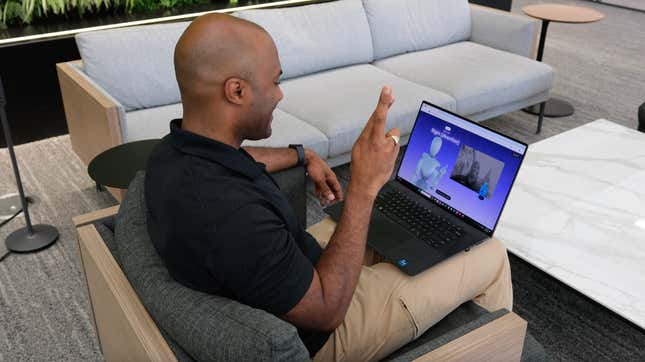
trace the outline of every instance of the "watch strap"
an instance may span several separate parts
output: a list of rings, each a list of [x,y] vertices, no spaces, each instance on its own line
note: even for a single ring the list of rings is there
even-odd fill
[[[305,165],[305,155],[304,148],[302,144],[290,144],[288,147],[296,150],[298,159],[297,164],[297,166],[301,166]]]

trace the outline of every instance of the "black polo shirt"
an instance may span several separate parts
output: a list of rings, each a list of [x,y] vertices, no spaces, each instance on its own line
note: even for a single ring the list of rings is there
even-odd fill
[[[147,164],[145,184],[145,196],[148,209],[147,222],[151,239],[173,278],[190,288],[231,298],[250,306],[281,316],[291,310],[304,296],[312,281],[314,266],[320,258],[322,250],[316,240],[301,227],[286,198],[266,170],[264,164],[258,163],[245,151],[181,129],[181,120],[172,120],[169,133],[154,150]],[[298,329],[301,338],[312,356],[319,350],[329,337],[329,333],[309,331]]]

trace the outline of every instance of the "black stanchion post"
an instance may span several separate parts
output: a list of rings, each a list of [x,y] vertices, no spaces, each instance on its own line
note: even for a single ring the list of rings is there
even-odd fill
[[[54,226],[44,224],[32,225],[29,213],[27,200],[24,193],[13,145],[10,129],[5,110],[6,100],[4,88],[0,77],[0,118],[16,181],[19,193],[22,209],[24,213],[26,223],[26,227],[16,230],[7,237],[6,242],[7,249],[13,252],[17,252],[24,253],[37,251],[45,248],[51,245],[58,239],[59,235],[58,231]]]

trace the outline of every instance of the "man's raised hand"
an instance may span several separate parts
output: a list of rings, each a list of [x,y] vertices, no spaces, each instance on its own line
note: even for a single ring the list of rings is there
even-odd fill
[[[394,128],[385,133],[385,127],[388,110],[394,102],[391,88],[387,86],[382,89],[376,108],[367,122],[362,132],[353,147],[350,169],[350,186],[357,191],[365,192],[374,197],[391,176],[400,147],[397,142],[400,135],[399,129]]]

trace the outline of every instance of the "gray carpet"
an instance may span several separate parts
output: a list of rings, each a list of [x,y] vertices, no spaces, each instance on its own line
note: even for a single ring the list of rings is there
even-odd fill
[[[0,263],[0,361],[45,360],[93,361],[102,359],[93,329],[85,286],[81,271],[75,234],[71,222],[71,217],[116,204],[107,193],[97,193],[83,166],[71,149],[68,137],[64,136],[19,146],[17,152],[26,189],[38,199],[31,209],[33,221],[55,224],[61,232],[60,241],[51,248],[36,254],[26,255],[12,254]],[[645,74],[643,66],[645,51],[645,38],[642,34],[645,14],[583,1],[553,1],[561,3],[574,4],[596,8],[607,15],[601,22],[583,25],[551,24],[543,60],[557,70],[554,94],[571,102],[576,108],[576,114],[570,117],[545,120],[542,135],[534,135],[536,118],[522,112],[516,112],[486,121],[486,125],[529,143],[548,137],[599,118],[606,118],[635,129],[637,108],[645,99]],[[645,336],[642,331],[519,260],[512,258],[517,312],[528,320],[532,332],[555,360],[645,360]],[[6,150],[0,150],[0,195],[16,191]],[[308,207],[308,225],[323,218],[322,210],[310,192]],[[0,229],[0,241],[10,232],[24,225],[24,219],[20,216]],[[335,168],[345,185],[349,177],[348,166]],[[517,13],[522,6],[537,1],[515,0],[513,8]],[[0,256],[5,252],[3,243],[0,247]]]
[[[60,233],[60,241],[47,250],[33,254],[12,254],[0,263],[0,361],[47,360],[74,360],[83,361],[102,360],[92,323],[85,282],[82,275],[75,231],[71,223],[71,217],[116,204],[107,193],[97,194],[93,183],[87,175],[85,168],[71,149],[68,135],[18,146],[16,151],[25,188],[29,194],[35,195],[36,201],[30,212],[32,223],[48,223],[56,226]],[[0,194],[16,191],[7,151],[3,148],[0,152]],[[0,240],[4,240],[11,231],[24,226],[24,217],[21,215],[0,229]],[[0,255],[4,254],[5,246],[3,241],[0,245]]]
[[[633,9],[641,11],[645,11],[645,1],[643,0],[595,0],[604,3],[605,4],[613,5],[630,9]]]

